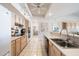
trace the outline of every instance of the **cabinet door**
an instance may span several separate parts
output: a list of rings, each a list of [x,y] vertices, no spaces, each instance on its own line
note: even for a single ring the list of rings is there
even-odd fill
[[[16,15],[16,19],[15,22],[19,24],[20,20],[20,19],[18,15]]]
[[[51,56],[55,56],[55,52],[54,45],[52,45],[51,50]]]
[[[20,46],[21,41],[20,43],[20,38],[19,38],[17,39],[16,40],[16,55],[20,55],[19,54],[21,50],[21,46],[20,48],[21,44]]]
[[[25,19],[21,19],[23,20],[24,29],[25,27]]]
[[[51,42],[49,42],[49,56],[51,56],[51,46],[52,48]]]
[[[49,56],[55,56],[55,51],[52,43],[50,41],[49,43]]]
[[[62,55],[60,51],[52,44],[54,43],[49,42],[49,56],[61,56]]]
[[[25,44],[24,45],[28,44],[27,43],[27,36],[24,36],[24,40]]]
[[[55,56],[61,56],[61,52],[54,46],[53,47],[55,54]]]
[[[26,39],[23,35],[23,37],[21,37],[21,50],[25,47],[26,43]]]
[[[12,41],[11,44],[11,54],[12,56],[16,56],[16,52],[15,41]]]
[[[14,28],[15,24],[15,14],[12,13],[11,16],[11,27]]]

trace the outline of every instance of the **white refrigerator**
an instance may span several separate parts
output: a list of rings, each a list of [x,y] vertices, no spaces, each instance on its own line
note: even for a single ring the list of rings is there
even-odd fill
[[[4,56],[10,53],[10,43],[11,41],[10,42],[11,32],[11,16],[10,11],[7,10],[7,9],[0,5],[0,56]]]

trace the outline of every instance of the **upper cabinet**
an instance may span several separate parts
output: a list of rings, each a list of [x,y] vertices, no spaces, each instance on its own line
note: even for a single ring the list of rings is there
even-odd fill
[[[16,20],[15,18],[16,22],[17,23],[19,24],[20,20],[20,19],[18,15],[16,15]]]
[[[15,28],[15,26],[23,25],[25,28],[25,19],[24,19],[19,16],[12,13],[11,16],[11,27],[14,28]]]
[[[22,20],[24,19],[20,18],[20,20],[19,24],[22,24],[23,25],[22,21],[23,22]]]
[[[16,25],[17,27],[17,23],[18,25],[20,21],[19,16],[18,16],[13,13],[10,15],[12,16],[11,19],[11,26],[13,29]]]
[[[63,25],[63,27],[67,27],[68,32],[75,33],[79,32],[79,22],[76,22],[76,21],[72,22],[70,21],[70,22],[65,22],[66,24]],[[62,23],[63,23],[63,22]],[[62,26],[62,25],[61,25]],[[65,26],[66,25],[66,26]]]
[[[25,29],[25,19],[23,19],[23,24]]]
[[[11,16],[11,26],[12,28],[16,25],[15,24],[16,15],[12,13]]]
[[[62,29],[67,29],[67,23],[66,22],[62,22]]]

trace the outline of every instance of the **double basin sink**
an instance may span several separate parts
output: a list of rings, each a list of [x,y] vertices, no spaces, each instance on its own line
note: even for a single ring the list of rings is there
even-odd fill
[[[56,38],[54,39],[50,39],[60,46],[64,48],[79,48],[79,45],[78,45],[74,43],[66,42],[65,40]]]

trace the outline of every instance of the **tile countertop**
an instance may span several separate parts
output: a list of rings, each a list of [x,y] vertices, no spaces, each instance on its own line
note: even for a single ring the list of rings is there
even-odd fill
[[[51,38],[55,39],[53,38],[62,38],[59,36],[57,36],[46,33],[44,33],[44,37],[45,35],[48,39],[48,41],[49,39],[51,43],[52,42],[62,53],[67,56],[79,56],[79,48],[65,48],[61,47],[58,45],[53,41],[51,39]]]

